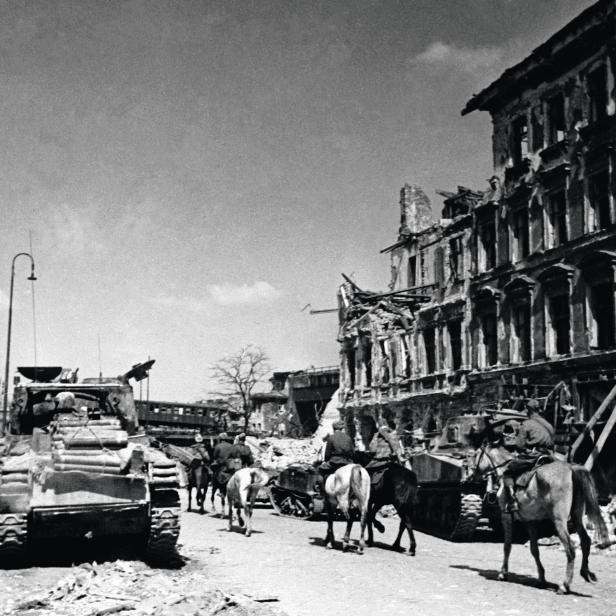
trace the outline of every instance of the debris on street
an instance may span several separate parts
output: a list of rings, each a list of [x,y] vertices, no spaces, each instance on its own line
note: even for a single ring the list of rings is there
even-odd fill
[[[101,564],[87,563],[73,568],[69,574],[47,589],[24,599],[25,593],[14,592],[8,593],[0,600],[0,613],[4,616],[20,615],[39,616],[104,616],[108,614],[127,614],[131,616],[160,616],[186,615],[212,616],[219,614],[234,616],[281,616],[282,612],[269,607],[270,603],[278,601],[276,597],[253,597],[242,594],[228,592],[209,585],[204,569],[189,571],[173,571],[152,569],[140,562],[118,560]]]

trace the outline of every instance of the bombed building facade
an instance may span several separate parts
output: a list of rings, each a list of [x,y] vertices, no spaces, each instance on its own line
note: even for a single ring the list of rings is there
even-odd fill
[[[395,416],[400,431],[438,428],[446,416],[506,399],[534,396],[545,398],[558,383],[577,410],[572,422],[588,419],[616,383],[616,309],[614,300],[616,268],[616,21],[614,0],[594,4],[466,104],[463,115],[478,110],[490,112],[493,123],[493,167],[489,184],[482,192],[460,187],[454,193],[438,192],[444,199],[441,219],[433,224],[429,200],[418,187],[404,186],[401,196],[401,223],[397,242],[383,251],[391,254],[392,272],[389,294],[368,294],[349,281],[340,288],[341,407],[365,433],[375,411]]]

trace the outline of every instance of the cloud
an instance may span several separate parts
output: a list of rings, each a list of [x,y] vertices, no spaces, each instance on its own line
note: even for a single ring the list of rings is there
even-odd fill
[[[272,301],[281,296],[281,292],[269,283],[264,281],[256,281],[252,284],[235,285],[227,283],[219,285],[215,284],[206,285],[208,297],[202,298],[168,295],[161,295],[151,299],[152,303],[159,306],[192,312],[206,312],[210,310],[216,305],[222,306],[243,305],[252,305]],[[0,307],[2,303],[2,294],[0,290]]]
[[[262,303],[277,299],[282,293],[266,281],[256,281],[251,285],[244,284],[240,285],[225,284],[219,285],[214,284],[207,285],[207,289],[213,302],[217,304],[226,306],[233,305],[242,305]]]
[[[155,297],[151,300],[153,304],[165,307],[183,310],[191,312],[206,312],[210,307],[210,302],[194,298],[175,296],[158,296],[160,297]]]
[[[459,47],[438,41],[434,41],[422,52],[410,59],[410,64],[446,68],[451,68],[471,73],[478,71],[492,70],[504,65],[504,49],[499,47],[485,47],[469,48]]]

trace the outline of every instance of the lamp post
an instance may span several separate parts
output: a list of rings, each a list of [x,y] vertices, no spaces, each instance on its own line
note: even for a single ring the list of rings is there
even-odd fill
[[[9,375],[10,353],[12,318],[13,291],[14,287],[15,267],[16,259],[21,256],[26,256],[30,259],[31,265],[31,275],[26,279],[33,281],[37,279],[34,272],[34,259],[30,253],[22,252],[15,255],[12,261],[10,286],[8,319],[7,342],[5,364],[5,374],[3,386],[3,400],[2,425],[0,434],[4,434],[6,428],[6,424],[8,412],[8,383]]]

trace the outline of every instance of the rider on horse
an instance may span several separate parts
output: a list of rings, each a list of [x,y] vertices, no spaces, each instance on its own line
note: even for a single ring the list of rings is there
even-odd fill
[[[516,441],[516,449],[520,452],[518,457],[509,462],[503,476],[506,495],[508,499],[507,512],[513,513],[519,509],[518,503],[515,494],[515,481],[517,477],[535,467],[539,459],[543,456],[547,456],[551,459],[554,446],[554,427],[540,415],[539,410],[540,406],[537,400],[531,399],[526,404],[528,418],[521,424]]]
[[[328,437],[324,454],[324,462],[319,466],[319,470],[324,477],[334,472],[345,465],[353,463],[354,447],[354,443],[350,436],[343,431],[345,426],[344,421],[335,421],[332,426],[334,432]]]
[[[210,460],[209,454],[203,441],[203,436],[199,433],[197,433],[194,438],[194,442],[191,447],[192,452],[194,453],[196,458],[204,464],[208,464]]]
[[[380,470],[384,470],[391,463],[400,461],[401,457],[399,440],[395,431],[395,424],[391,419],[387,419],[380,417],[378,421],[378,427],[369,445],[368,451],[373,454],[372,458],[366,467],[371,477]]]
[[[233,450],[233,446],[227,433],[223,432],[219,434],[219,442],[215,447],[213,453],[212,470],[215,476],[224,480],[229,478],[233,473],[235,469],[229,468],[231,456]]]
[[[237,438],[237,442],[233,446],[230,457],[236,460],[239,460],[239,464],[241,468],[252,467],[254,463],[254,459],[251,448],[246,443],[246,436],[244,433],[240,433]]]

